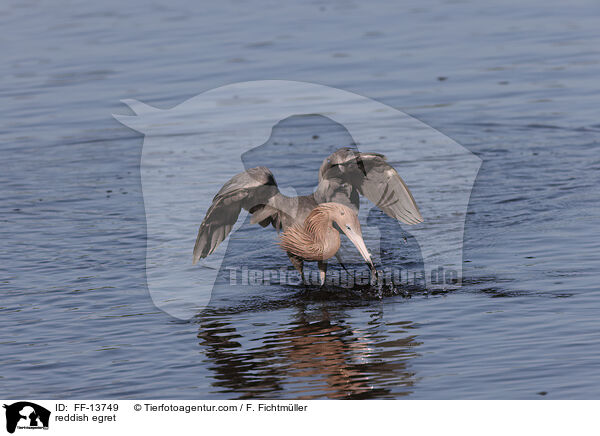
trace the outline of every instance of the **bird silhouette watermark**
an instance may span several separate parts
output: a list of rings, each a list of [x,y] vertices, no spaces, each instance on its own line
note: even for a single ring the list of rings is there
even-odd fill
[[[402,270],[413,271],[411,278],[419,277],[425,289],[455,289],[462,284],[462,258],[464,226],[471,191],[482,160],[439,131],[386,104],[347,91],[313,83],[274,80],[237,83],[209,90],[170,109],[159,109],[135,100],[123,100],[135,115],[114,115],[119,121],[144,135],[140,170],[147,226],[146,268],[147,285],[155,305],[175,317],[188,319],[223,295],[230,295],[230,268],[238,268],[238,283],[243,283],[242,270],[247,267],[249,288],[251,273],[264,282],[267,270],[279,271],[290,262],[299,270],[303,254],[288,256],[274,245],[278,237],[274,232],[270,236],[255,224],[286,227],[275,197],[285,203],[285,211],[298,210],[307,215],[320,204],[332,201],[352,208],[362,229],[361,240],[345,238],[344,231],[334,219],[331,227],[343,236],[333,264],[358,254],[371,256],[375,270],[390,271],[390,280]],[[344,276],[337,268],[326,269],[323,260],[313,255],[309,260],[319,261],[318,284]],[[298,121],[288,138],[277,129],[291,119]],[[355,278],[374,273],[363,265],[349,275]],[[280,195],[285,186],[298,190],[298,196]],[[234,207],[220,215],[219,202]],[[245,182],[238,186],[232,180]]]

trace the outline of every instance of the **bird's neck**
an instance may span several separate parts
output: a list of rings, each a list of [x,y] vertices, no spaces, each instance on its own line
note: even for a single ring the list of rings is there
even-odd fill
[[[304,228],[306,232],[312,235],[317,239],[326,236],[327,231],[328,227],[333,229],[333,221],[331,216],[328,210],[321,207],[316,207],[308,216],[304,222]]]
[[[322,251],[323,255],[323,261],[333,256],[338,251],[341,242],[339,232],[334,229],[332,218],[328,210],[322,210],[320,207],[311,212],[304,222],[304,230],[311,238],[315,247],[319,247],[319,251]]]
[[[338,231],[333,228],[330,212],[325,207],[321,206],[314,209],[302,224],[297,224],[290,227],[281,235],[281,246],[286,251],[307,260],[327,260],[336,254],[340,246],[340,236]]]

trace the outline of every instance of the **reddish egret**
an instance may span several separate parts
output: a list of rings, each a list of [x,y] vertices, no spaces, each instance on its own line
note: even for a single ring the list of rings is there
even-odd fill
[[[286,229],[281,236],[281,248],[285,250],[295,266],[301,274],[304,282],[303,267],[303,261],[317,261],[320,273],[320,284],[324,285],[327,265],[326,261],[337,253],[340,247],[340,233],[334,226],[334,222],[338,229],[341,229],[356,247],[374,274],[375,268],[370,255],[364,242],[358,216],[350,208],[339,203],[330,202],[321,204],[314,208],[302,224],[294,224]]]
[[[339,233],[332,227],[335,222],[354,244],[374,272],[373,265],[361,235],[357,215],[359,207],[359,194],[364,195],[389,216],[408,224],[419,224],[423,219],[410,191],[395,169],[386,162],[385,156],[375,153],[363,153],[347,148],[341,148],[325,159],[319,170],[319,183],[314,193],[306,196],[289,197],[280,193],[272,173],[265,167],[252,168],[231,178],[216,195],[199,229],[193,253],[193,263],[210,255],[229,234],[243,207],[252,214],[251,223],[265,227],[271,224],[277,231],[284,230],[281,246],[285,249],[294,267],[303,275],[303,260],[318,260],[323,284],[326,267],[325,260],[336,254],[339,247]],[[333,240],[324,242],[323,253],[329,256],[319,259],[307,254],[308,247],[294,245],[294,241],[309,245],[317,236],[313,232],[318,226],[310,223],[326,215],[326,235]],[[352,231],[347,230],[347,223]]]

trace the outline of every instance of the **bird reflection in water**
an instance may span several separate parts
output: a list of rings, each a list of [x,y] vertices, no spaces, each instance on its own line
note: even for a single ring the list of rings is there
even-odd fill
[[[198,316],[200,344],[210,362],[215,380],[212,384],[217,392],[232,394],[231,398],[247,399],[251,398],[340,399],[392,398],[410,394],[417,378],[409,369],[409,360],[417,356],[416,348],[419,344],[413,331],[414,325],[410,322],[397,322],[392,325],[383,323],[382,311],[365,308],[369,318],[364,328],[351,327],[348,322],[349,317],[343,308],[328,308],[326,304],[310,309],[299,300],[294,306],[290,321],[271,331],[273,324],[255,323],[244,325],[250,317],[246,310],[243,314],[222,313],[208,311]],[[236,328],[238,315],[243,319]]]

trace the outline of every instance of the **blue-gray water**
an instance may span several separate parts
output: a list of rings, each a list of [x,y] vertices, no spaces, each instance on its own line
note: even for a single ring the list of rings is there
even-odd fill
[[[596,276],[600,262],[599,202],[600,162],[599,144],[600,8],[594,1],[471,2],[467,1],[365,2],[323,0],[294,6],[279,2],[225,1],[199,6],[193,2],[102,2],[90,3],[15,1],[0,5],[0,102],[0,239],[0,398],[401,398],[424,399],[502,398],[600,399],[600,294]],[[470,201],[464,239],[464,287],[446,294],[417,293],[411,298],[394,296],[378,299],[310,297],[295,289],[278,289],[255,298],[232,298],[201,313],[191,322],[180,322],[152,306],[144,271],[146,227],[140,181],[141,136],[112,119],[111,113],[127,113],[119,99],[134,98],[167,109],[205,90],[235,82],[267,79],[299,80],[330,85],[371,97],[404,111],[464,145],[483,160]]]

